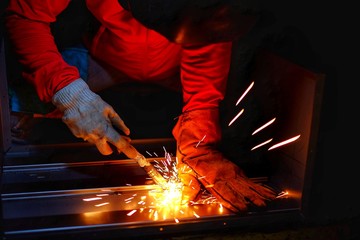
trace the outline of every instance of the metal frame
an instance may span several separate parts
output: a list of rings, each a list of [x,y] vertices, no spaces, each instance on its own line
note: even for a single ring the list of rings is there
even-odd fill
[[[10,112],[8,95],[7,76],[5,57],[5,47],[4,38],[1,34],[0,41],[1,46],[0,51],[0,106],[0,128],[1,132],[0,139],[0,152],[3,154],[10,148],[11,144],[10,115],[9,114]]]

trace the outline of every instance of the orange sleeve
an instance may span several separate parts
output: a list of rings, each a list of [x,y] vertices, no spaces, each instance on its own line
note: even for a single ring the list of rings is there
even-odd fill
[[[64,10],[68,5],[71,0],[10,0],[6,12],[5,23],[10,42],[19,60],[23,67],[23,71],[22,75],[24,79],[32,83],[35,87],[40,99],[45,102],[49,102],[54,94],[59,90],[73,81],[80,77],[79,72],[76,68],[67,64],[63,59],[57,48],[52,34],[50,28],[50,23],[56,21],[56,16]]]
[[[224,97],[230,67],[231,57],[232,42],[225,42],[221,43],[218,43],[200,46],[183,46],[181,65],[181,79],[183,90],[183,103],[184,101],[183,112],[187,111],[199,109],[218,107],[220,102]]]

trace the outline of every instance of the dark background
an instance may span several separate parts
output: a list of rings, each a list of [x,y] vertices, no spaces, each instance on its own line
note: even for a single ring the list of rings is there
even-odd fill
[[[312,208],[315,219],[328,222],[348,219],[359,215],[359,198],[358,194],[359,172],[357,166],[360,159],[357,146],[359,142],[356,138],[359,133],[357,107],[359,102],[356,85],[358,73],[359,38],[356,33],[356,15],[355,8],[344,2],[312,1],[282,1],[263,3],[264,8],[269,10],[277,19],[275,28],[279,33],[278,43],[275,47],[281,54],[296,63],[326,74],[324,94],[315,167]]]

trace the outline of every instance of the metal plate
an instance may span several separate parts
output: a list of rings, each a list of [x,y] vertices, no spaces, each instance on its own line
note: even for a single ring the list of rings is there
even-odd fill
[[[250,209],[247,213],[235,214],[215,203],[207,203],[205,199],[211,199],[211,195],[205,192],[197,203],[186,206],[174,204],[159,204],[162,192],[133,160],[122,160],[71,163],[9,166],[4,168],[2,202],[3,220],[6,239],[30,239],[42,236],[60,237],[65,232],[77,235],[82,235],[91,232],[102,232],[106,235],[113,231],[125,232],[128,237],[138,234],[139,228],[145,235],[164,234],[164,229],[171,227],[172,231],[184,232],[184,224],[200,225],[212,223],[222,227],[236,219],[237,224],[248,223],[244,219],[262,216],[266,217],[270,214],[293,214],[298,212],[296,200],[292,199],[279,199],[275,201],[265,209]],[[266,181],[268,178],[258,178],[257,181]],[[94,236],[87,236],[87,239],[98,239]],[[153,157],[152,162],[157,159]]]

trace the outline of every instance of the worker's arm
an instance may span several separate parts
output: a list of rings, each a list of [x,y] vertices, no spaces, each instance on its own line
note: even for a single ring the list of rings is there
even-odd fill
[[[35,86],[37,93],[42,101],[46,102],[50,102],[53,94],[73,81],[79,78],[79,73],[76,68],[67,64],[63,59],[56,46],[50,27],[50,23],[56,21],[57,15],[63,11],[68,5],[71,0],[10,0],[9,5],[6,10],[6,26],[9,37],[16,54],[18,55],[20,63],[23,65],[23,76],[25,80],[29,81]]]
[[[50,23],[56,21],[56,16],[68,6],[70,0],[11,0],[7,10],[6,24],[10,39],[19,58],[20,63],[23,65],[23,77],[34,85],[41,100],[45,102],[51,101],[63,114],[63,120],[75,136],[93,143],[101,153],[106,155],[113,152],[108,143],[113,144],[120,151],[124,152],[127,156],[132,158],[136,156],[136,152],[129,143],[129,139],[120,135],[114,127],[122,131],[127,135],[131,133],[119,116],[110,105],[103,101],[100,96],[91,91],[83,79],[80,78],[78,69],[67,64],[63,59],[56,46],[50,27]]]
[[[181,66],[181,80],[183,88],[183,100],[184,104],[183,108],[183,112],[199,109],[218,107],[220,102],[224,97],[228,75],[230,67],[232,42],[223,42],[225,43],[220,43],[205,45],[184,45],[182,53]]]
[[[230,65],[231,55],[231,43],[219,43],[202,46],[185,46],[183,52],[181,70],[183,90],[184,105],[183,112],[173,130],[173,134],[177,142],[177,154],[179,174],[183,184],[183,203],[195,200],[201,190],[201,185],[214,195],[221,204],[233,211],[245,211],[250,204],[260,207],[266,206],[267,200],[274,199],[275,194],[271,189],[252,182],[238,166],[224,156],[218,149],[222,134],[219,119],[219,103],[224,97]]]

